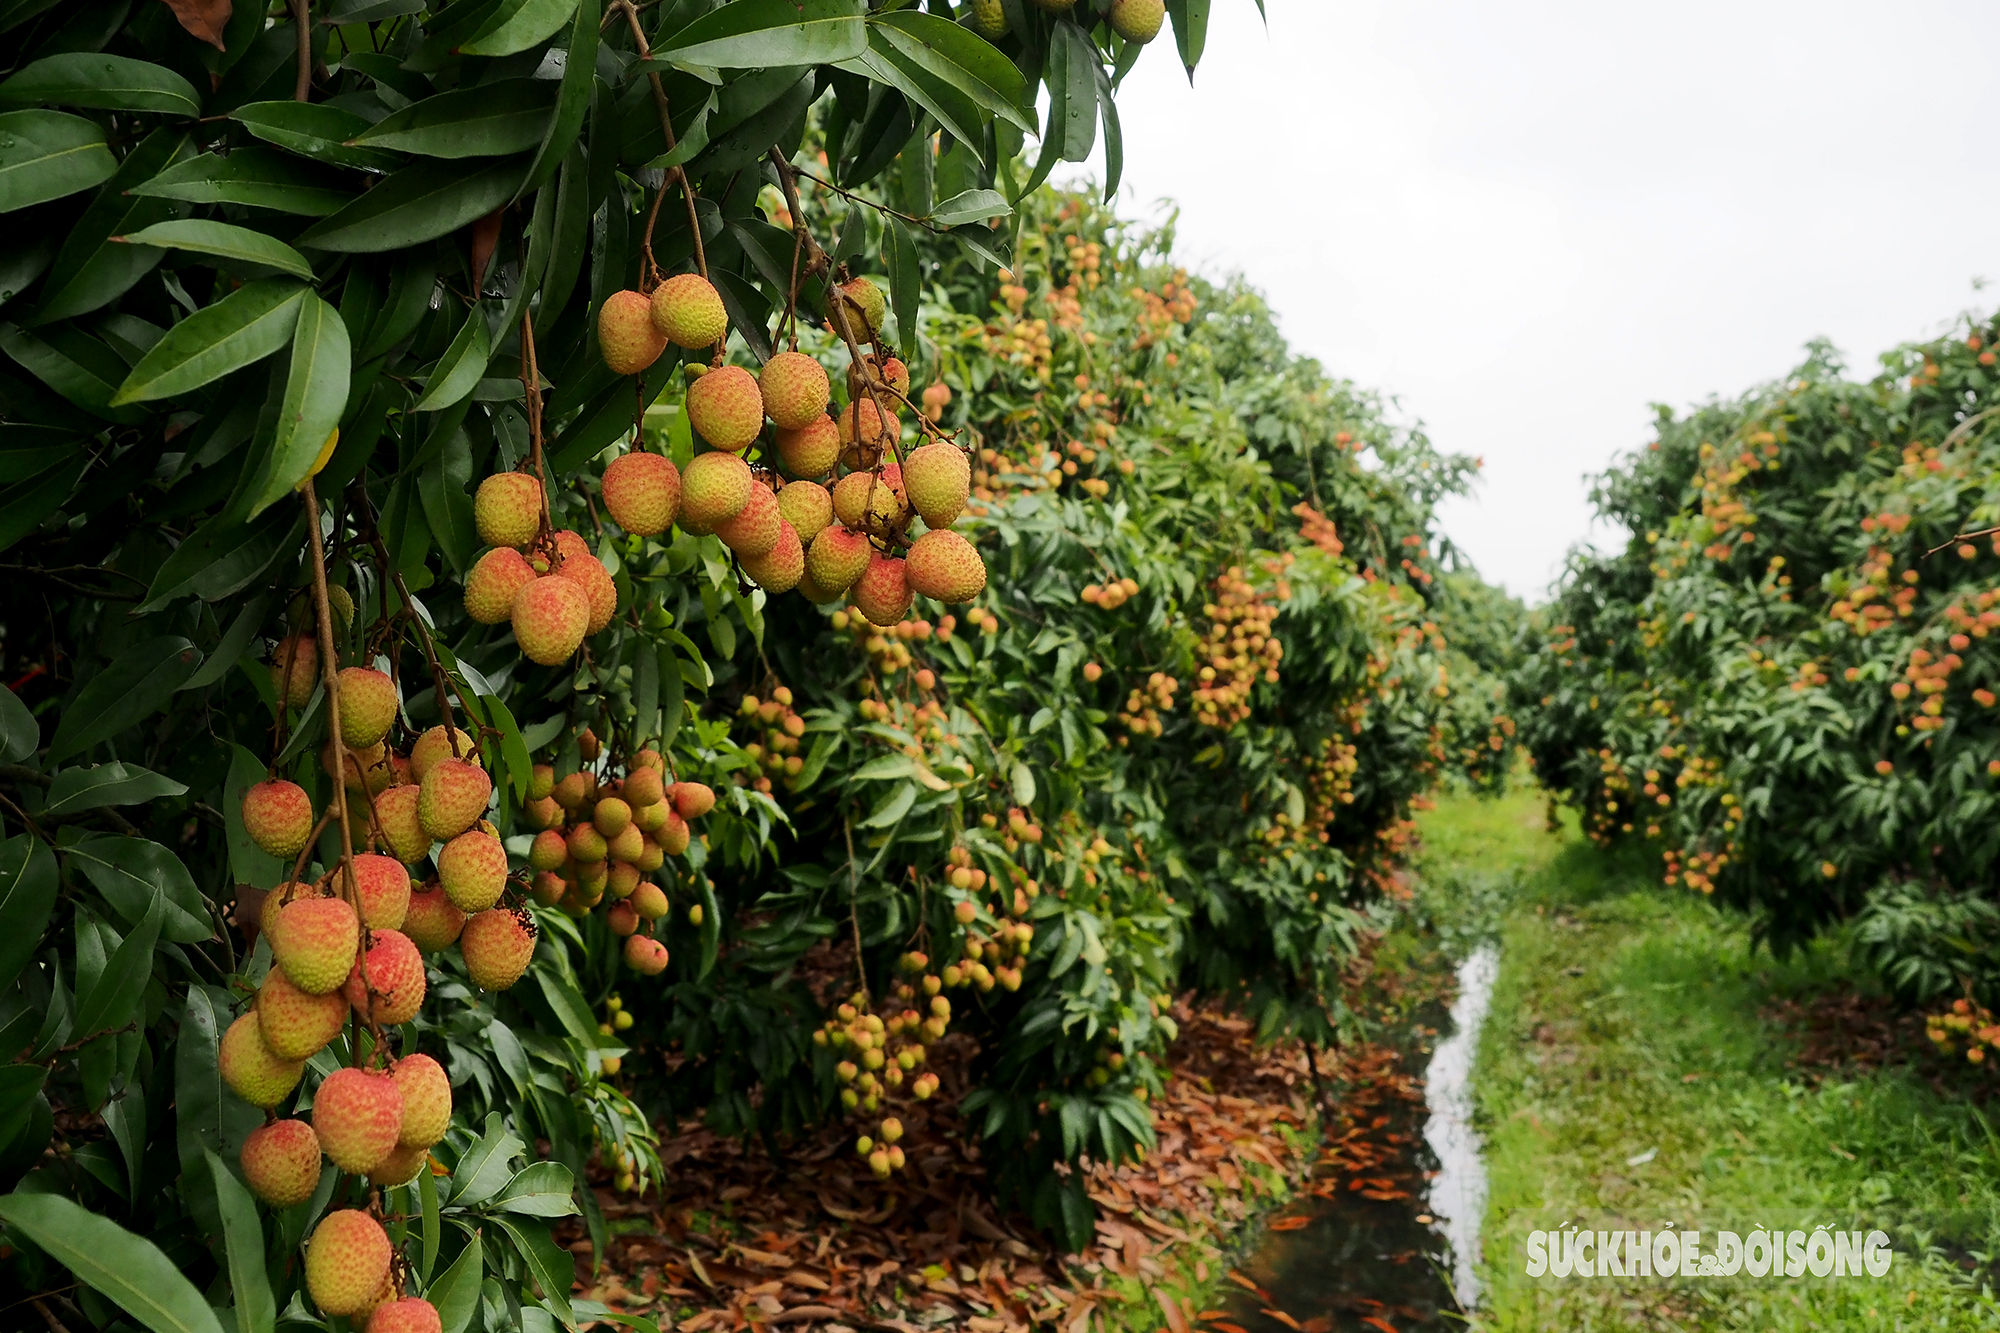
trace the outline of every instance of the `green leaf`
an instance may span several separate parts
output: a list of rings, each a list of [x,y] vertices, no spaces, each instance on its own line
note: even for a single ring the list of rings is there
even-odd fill
[[[49,56],[27,66],[0,84],[0,103],[49,103],[98,109],[161,112],[196,118],[201,113],[200,98],[194,86],[180,75],[158,64],[116,55],[77,52]]]
[[[130,150],[118,169],[68,231],[38,295],[34,322],[41,324],[99,309],[120,297],[161,261],[164,252],[152,247],[119,245],[112,238],[119,233],[136,231],[187,211],[175,201],[127,197],[126,191],[165,168],[186,151],[191,141],[185,130],[162,130],[152,133]]]
[[[188,790],[185,785],[136,765],[112,762],[95,766],[64,769],[58,772],[47,794],[47,801],[41,812],[44,818],[52,819],[102,807],[143,803],[157,798],[183,795]]]
[[[489,160],[475,159],[449,163],[426,161],[395,173],[352,203],[295,239],[300,246],[338,252],[369,253],[400,249],[445,236],[500,207],[514,197],[525,176],[525,159]]]
[[[525,1143],[508,1128],[497,1113],[488,1113],[482,1137],[462,1155],[452,1176],[454,1188],[450,1202],[453,1206],[470,1207],[478,1205],[496,1194],[513,1175],[511,1161],[525,1149]]]
[[[465,321],[433,368],[420,398],[411,410],[420,412],[440,410],[454,406],[472,392],[484,375],[491,358],[491,338],[483,309],[476,305],[467,314]]]
[[[227,509],[213,516],[180,543],[159,566],[139,613],[147,613],[184,596],[195,595],[211,602],[235,594],[261,575],[283,550],[296,550],[303,519],[301,512],[268,512],[252,522]],[[219,663],[212,660],[182,687],[195,689],[219,679],[239,657],[250,632],[233,626],[236,648]]]
[[[1011,215],[1013,211],[1002,194],[988,189],[974,189],[962,192],[936,205],[928,219],[936,224],[945,227]]]
[[[1010,786],[1015,803],[1024,808],[1031,807],[1036,800],[1037,792],[1036,780],[1032,769],[1024,762],[1017,760],[1012,766],[1010,773]]]
[[[71,114],[42,110],[25,110],[0,115],[0,213],[15,211],[99,185],[116,172],[119,163],[107,147],[104,131],[93,122]]]
[[[480,1235],[475,1232],[457,1259],[440,1277],[435,1285],[425,1287],[425,1297],[438,1309],[442,1333],[465,1333],[478,1309],[483,1278],[483,1249]]]
[[[269,279],[250,283],[179,322],[136,365],[111,400],[112,407],[184,394],[272,354],[291,340],[307,290],[292,279]]]
[[[254,1198],[214,1151],[204,1153],[217,1195],[223,1227],[231,1291],[234,1298],[238,1333],[270,1333],[275,1328],[276,1306],[266,1272],[262,1227]]]
[[[919,311],[922,282],[922,265],[914,239],[903,220],[890,214],[887,218],[888,261],[891,283],[891,302],[896,321],[897,340],[906,358],[914,361],[919,345]]]
[[[1167,0],[1167,8],[1174,30],[1178,54],[1191,82],[1194,71],[1204,51],[1208,18],[1209,0]],[[1258,0],[1261,12],[1262,0]]]
[[[315,277],[311,264],[292,247],[264,233],[231,224],[206,220],[187,219],[160,222],[133,233],[111,237],[113,241],[134,245],[185,250],[272,268],[309,280]]]
[[[573,1196],[575,1183],[569,1168],[556,1161],[540,1161],[531,1164],[515,1175],[487,1205],[495,1210],[537,1217],[557,1217],[573,1215],[578,1212]]]
[[[593,1048],[601,1045],[596,1023],[589,1005],[573,981],[551,969],[536,969],[534,974],[551,1009],[570,1037],[586,1048]]]
[[[945,129],[971,149],[984,143],[986,122],[990,115],[967,95],[900,49],[890,29],[870,26],[870,50],[840,64],[840,69],[897,89],[915,105],[938,119]]]
[[[653,48],[656,59],[667,59],[678,65],[717,68],[762,68],[836,63],[860,55],[868,46],[866,23],[854,6],[841,0],[735,0],[693,21]]]
[[[16,1192],[0,1198],[0,1219],[20,1231],[80,1279],[154,1333],[223,1333],[214,1313],[200,1293],[156,1245],[61,1195]]]
[[[165,895],[159,895],[141,922],[104,962],[101,974],[87,984],[80,969],[74,1039],[86,1043],[101,1035],[125,1027],[136,1020],[147,983],[151,979],[153,956],[165,910]]]
[[[465,489],[471,478],[471,457],[463,430],[455,431],[444,449],[419,473],[418,482],[421,506],[437,543],[461,578],[469,571],[479,544],[474,520],[472,499]]]
[[[492,1220],[495,1226],[509,1236],[525,1263],[530,1277],[541,1289],[541,1299],[565,1326],[574,1327],[575,1321],[569,1305],[568,1293],[575,1277],[574,1263],[569,1251],[558,1244],[545,1223],[519,1220],[504,1216],[495,1216]]]
[[[906,815],[914,804],[918,794],[918,787],[910,783],[904,783],[893,790],[880,802],[874,812],[865,820],[855,826],[861,829],[893,827]]]
[[[983,109],[1031,133],[1036,129],[1027,95],[1031,86],[1018,67],[996,48],[969,29],[938,16],[908,9],[874,17],[869,22],[889,44],[910,60],[965,94]]]
[[[1091,42],[1074,24],[1056,24],[1044,74],[1050,97],[1040,156],[1020,198],[1041,186],[1058,160],[1085,162],[1095,141],[1098,60]]]
[[[292,492],[306,478],[346,410],[350,387],[351,353],[348,333],[336,309],[313,292],[303,293],[296,324],[288,375],[266,469],[266,480],[250,510],[252,516]]]
[[[538,189],[553,177],[576,143],[593,97],[602,0],[579,0],[565,53],[565,64],[556,109],[541,143],[537,148],[520,192]]]
[[[83,456],[31,481],[0,491],[0,550],[7,548],[44,524],[65,505],[90,464],[89,456]]]
[[[354,192],[339,187],[338,181],[291,155],[255,145],[235,148],[226,155],[208,152],[178,163],[127,190],[131,195],[172,199],[197,204],[234,204],[317,218],[334,212],[355,198]]]
[[[514,54],[539,44],[551,36],[571,17],[577,6],[577,0],[505,0],[483,27],[470,38],[459,43],[457,49],[460,55],[497,57]]]
[[[0,844],[0,921],[6,922],[6,929],[0,932],[0,976],[17,977],[38,948],[58,893],[59,879],[56,861],[47,844],[33,834],[21,833]]]
[[[417,1280],[422,1287],[428,1288],[442,1239],[442,1230],[436,1176],[428,1163],[419,1171],[417,1183],[422,1216],[421,1229],[421,1249],[416,1272]]]
[[[532,759],[512,713],[496,694],[486,699],[491,716],[491,723],[501,731],[501,747],[508,780],[515,790],[517,802],[525,802],[529,783],[532,776]]]
[[[74,869],[80,869],[125,923],[143,922],[157,900],[164,902],[161,932],[167,939],[180,943],[199,943],[215,936],[209,913],[190,872],[173,852],[157,843],[130,836],[98,835],[62,847],[63,856]]]
[[[95,415],[123,424],[134,424],[145,419],[143,408],[118,409],[109,405],[116,387],[129,372],[126,365],[110,348],[72,325],[50,326],[31,334],[10,325],[0,324],[0,349],[65,398]]]
[[[1101,197],[1108,203],[1115,198],[1122,178],[1123,160],[1122,126],[1115,104],[1114,92],[1109,74],[1099,65],[1093,65],[1097,85],[1097,100],[1104,130],[1106,168]]]
[[[91,677],[64,710],[46,759],[51,765],[63,761],[130,728],[162,708],[182,682],[197,669],[203,656],[185,637],[169,636],[146,639],[126,649],[117,659]]]
[[[258,138],[299,155],[338,166],[374,171],[392,171],[406,160],[401,155],[376,148],[352,145],[351,141],[369,128],[369,122],[356,114],[325,103],[306,103],[287,100],[251,103],[237,108],[229,115]]]
[[[39,724],[30,711],[12,689],[0,689],[0,761],[18,764],[29,758],[40,745]],[[1,971],[0,975],[11,975]]]
[[[514,154],[538,147],[545,136],[561,88],[557,82],[538,79],[511,79],[437,94],[398,110],[357,136],[356,143],[448,159]]]

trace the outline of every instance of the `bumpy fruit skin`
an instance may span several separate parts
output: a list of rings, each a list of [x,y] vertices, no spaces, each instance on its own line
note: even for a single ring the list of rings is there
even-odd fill
[[[633,934],[627,938],[624,947],[625,961],[634,971],[646,976],[655,976],[664,971],[670,961],[668,950],[661,942],[648,936]]]
[[[272,1053],[262,1038],[259,1022],[253,1009],[236,1019],[222,1037],[218,1050],[218,1067],[224,1080],[245,1102],[268,1109],[281,1103],[298,1083],[304,1068],[302,1060],[284,1060]]]
[[[542,495],[539,481],[528,472],[512,471],[493,474],[485,478],[477,489],[474,500],[475,527],[482,542],[491,547],[524,547],[534,540],[540,529]]]
[[[663,338],[680,347],[692,349],[710,347],[721,340],[727,331],[728,317],[719,293],[709,281],[696,272],[670,277],[653,292],[649,311],[652,325]]]
[[[345,785],[358,805],[363,788],[372,793],[386,789],[394,781],[394,772],[385,743],[378,742],[369,747],[347,747],[344,768]],[[330,778],[342,770],[342,760],[336,757],[334,746],[330,740],[321,750],[321,768]]]
[[[302,710],[310,700],[319,677],[319,667],[316,638],[307,634],[287,636],[279,642],[274,652],[271,667],[274,690],[278,697],[294,710]]]
[[[906,617],[911,605],[913,595],[906,576],[905,562],[901,559],[883,556],[878,553],[874,555],[868,567],[849,591],[850,601],[873,624],[879,627],[893,626]]]
[[[887,299],[878,287],[865,278],[857,278],[827,291],[827,321],[829,329],[858,343],[871,342],[878,336],[887,310]]]
[[[485,991],[506,990],[519,981],[532,957],[535,943],[535,930],[532,920],[515,908],[495,908],[472,916],[467,922],[459,942],[471,980]]]
[[[986,586],[987,570],[977,550],[956,532],[941,529],[922,534],[910,548],[905,561],[909,585],[918,593],[948,603],[972,602]]]
[[[777,494],[780,514],[794,529],[802,545],[807,546],[834,518],[830,492],[816,482],[802,480],[789,483]]]
[[[431,1303],[421,1298],[406,1297],[378,1307],[369,1318],[365,1333],[442,1333],[441,1315]]]
[[[269,940],[275,941],[278,915],[286,903],[286,892],[291,891],[291,901],[312,898],[322,898],[334,896],[330,886],[323,886],[317,889],[310,885],[292,882],[273,889],[266,894],[261,904],[259,917],[261,933]]]
[[[865,571],[874,552],[866,535],[844,526],[828,526],[816,537],[807,554],[807,574],[818,587],[836,592],[845,592]]]
[[[600,349],[606,365],[617,374],[628,375],[642,372],[653,364],[665,349],[667,340],[654,326],[651,316],[651,301],[641,292],[626,290],[611,294],[600,309],[598,323]]]
[[[307,1245],[306,1284],[314,1302],[324,1314],[353,1316],[374,1307],[376,1295],[389,1279],[392,1248],[383,1226],[359,1210],[340,1210],[323,1217]]]
[[[676,809],[662,825],[655,835],[663,859],[665,855],[680,855],[686,852],[691,840],[691,830],[686,819]]]
[[[780,520],[778,538],[772,549],[761,556],[741,555],[740,564],[743,571],[760,587],[772,595],[789,591],[798,584],[805,572],[805,550],[797,532],[790,523]]]
[[[996,41],[1010,33],[1011,26],[1000,0],[968,0],[967,12],[973,29],[990,41]]]
[[[682,490],[681,474],[670,459],[658,454],[635,450],[614,460],[605,470],[600,491],[612,517],[628,534],[653,537],[668,530],[679,512]]]
[[[642,808],[656,804],[664,799],[664,781],[659,771],[634,765],[630,768],[622,786],[621,795],[635,812]]]
[[[1128,41],[1143,45],[1154,39],[1161,29],[1165,16],[1164,0],[1113,0],[1109,14],[1110,25],[1117,33]]]
[[[795,587],[799,595],[814,605],[828,605],[840,599],[844,595],[845,589],[827,589],[813,579],[809,567],[806,574]]]
[[[608,625],[616,613],[617,591],[615,583],[603,564],[590,549],[586,540],[574,532],[565,530],[555,533],[555,539],[562,561],[555,572],[577,584],[585,592],[591,610],[586,625],[586,636],[598,633]]]
[[[492,791],[491,779],[479,765],[464,759],[443,759],[433,765],[421,781],[418,806],[419,818],[425,832],[438,841],[450,840],[469,828],[485,814]]]
[[[932,442],[913,451],[901,466],[904,489],[911,505],[931,529],[948,529],[963,512],[969,496],[970,468],[965,453],[954,445],[943,442]]]
[[[879,362],[874,353],[869,351],[858,361],[850,364],[848,378],[851,399],[859,399],[867,395],[870,384],[884,386],[903,398],[908,398],[911,383],[907,365],[898,358],[891,357],[885,362]]]
[[[281,968],[272,967],[260,987],[256,1001],[257,1029],[267,1049],[282,1061],[303,1060],[321,1049],[340,1032],[349,1014],[346,1000],[339,992],[317,995],[307,993],[294,986]]]
[[[606,913],[606,924],[614,934],[622,937],[631,936],[637,929],[641,919],[628,901],[615,903]]]
[[[403,931],[423,952],[437,952],[457,942],[467,918],[450,900],[441,887],[434,886],[412,895]]]
[[[490,625],[504,623],[510,618],[514,601],[520,591],[537,577],[533,567],[520,552],[510,547],[500,547],[482,554],[468,575],[465,583],[464,604],[468,615],[478,623]]]
[[[568,856],[566,843],[561,833],[553,829],[543,829],[532,841],[528,857],[530,868],[538,872],[551,872],[559,869]]]
[[[683,494],[680,519],[682,527],[697,534],[710,533],[742,511],[749,502],[756,483],[749,467],[742,458],[728,452],[714,451],[694,456],[683,474]]]
[[[420,787],[414,782],[391,787],[376,798],[375,809],[381,828],[381,837],[395,858],[405,863],[417,862],[429,852],[433,839],[423,829],[418,813]]]
[[[539,578],[519,592],[511,611],[513,633],[524,655],[540,665],[551,666],[565,662],[576,652],[588,630],[591,618],[590,596],[581,582],[558,574]]]
[[[741,512],[718,526],[715,533],[723,543],[742,557],[756,557],[768,554],[777,545],[782,520],[776,497],[765,485],[757,484],[752,487],[750,499]]]
[[[371,1016],[378,1025],[391,1026],[410,1021],[420,1011],[427,987],[426,971],[418,947],[406,935],[394,930],[371,931],[371,945],[356,963],[344,988],[348,1002],[365,1017]],[[365,961],[366,982],[362,979]]]
[[[320,995],[335,991],[345,980],[358,950],[359,920],[351,905],[337,898],[295,899],[277,913],[272,938],[274,959],[294,985],[309,994]]]
[[[479,763],[477,744],[473,737],[454,726],[448,735],[443,725],[431,727],[421,735],[412,747],[410,756],[414,781],[421,783],[435,764],[441,760],[456,757]]]
[[[616,836],[632,823],[632,809],[629,803],[618,796],[606,795],[599,798],[592,812],[592,822],[600,834],[608,838]]]
[[[354,870],[364,924],[373,929],[399,930],[403,926],[409,903],[411,888],[409,872],[398,858],[365,853],[354,858]]]
[[[636,887],[629,900],[632,909],[646,922],[657,921],[666,915],[670,909],[669,900],[657,884],[643,883]]]
[[[407,1184],[415,1179],[428,1160],[428,1150],[424,1148],[399,1146],[391,1151],[368,1175],[370,1182],[384,1188]]]
[[[344,1066],[325,1078],[316,1093],[312,1110],[314,1130],[327,1157],[340,1169],[354,1174],[367,1174],[396,1147],[403,1116],[402,1093],[389,1073]]]
[[[572,860],[581,865],[602,861],[607,853],[607,841],[592,825],[585,823],[572,828],[567,837],[566,845]]]
[[[452,1097],[449,1080],[442,1066],[429,1055],[414,1052],[391,1065],[391,1074],[403,1097],[403,1115],[398,1140],[399,1146],[427,1148],[442,1140],[449,1125],[452,1108]]]
[[[831,496],[834,513],[849,528],[880,531],[899,526],[907,515],[907,504],[892,464],[879,473],[865,471],[848,473],[835,484]]]
[[[704,783],[688,781],[674,783],[667,793],[677,812],[684,820],[692,820],[704,816],[714,808],[716,798],[714,790]]]
[[[637,827],[628,825],[625,829],[607,841],[607,854],[614,861],[628,863],[636,861],[644,853],[645,835]]]
[[[686,409],[690,424],[699,436],[718,449],[740,454],[755,439],[762,427],[764,415],[763,401],[757,378],[744,367],[726,365],[712,370],[689,386],[686,397]]]
[[[871,396],[864,395],[851,402],[836,418],[836,428],[841,447],[839,457],[843,466],[852,469],[871,469],[879,462],[885,449],[900,436],[900,424],[892,408],[885,417]]]
[[[437,858],[439,880],[451,902],[466,914],[486,910],[498,902],[506,886],[508,870],[507,852],[500,839],[479,829],[470,829],[448,841]]]
[[[830,382],[825,370],[815,358],[795,350],[776,353],[765,365],[758,376],[764,411],[779,429],[796,429],[807,425],[816,417],[824,416],[831,397]]]
[[[274,779],[258,783],[246,789],[239,809],[245,829],[261,849],[273,856],[289,861],[297,857],[311,835],[314,819],[311,801],[304,789],[289,781]]]
[[[778,451],[786,471],[796,478],[816,479],[825,476],[832,468],[840,452],[839,428],[832,418],[822,414],[796,429],[778,429],[777,434]]]
[[[245,1178],[254,1195],[274,1208],[288,1208],[309,1199],[316,1189],[321,1171],[322,1152],[314,1131],[304,1120],[282,1119],[262,1125],[245,1137],[240,1158]]]

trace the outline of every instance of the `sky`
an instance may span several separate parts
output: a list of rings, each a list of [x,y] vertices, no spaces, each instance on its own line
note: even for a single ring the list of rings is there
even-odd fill
[[[1832,338],[1855,376],[1872,375],[1882,351],[1945,330],[1961,311],[2000,304],[2000,289],[1975,286],[2000,274],[1999,5],[1950,3],[1911,5],[1686,0],[1675,5],[1267,0],[1268,29],[1250,0],[1214,0],[1207,48],[1191,89],[1166,32],[1145,52],[1117,98],[1125,143],[1124,209],[1144,216],[1177,204],[1181,255],[1211,277],[1239,272],[1267,295],[1291,344],[1335,374],[1393,396],[1399,421],[1423,424],[1439,448],[1485,459],[1478,493],[1443,507],[1440,526],[1490,580],[1537,602],[1575,543],[1622,543],[1622,534],[1593,524],[1588,477],[1648,439],[1654,402],[1682,407],[1784,374],[1816,335]]]

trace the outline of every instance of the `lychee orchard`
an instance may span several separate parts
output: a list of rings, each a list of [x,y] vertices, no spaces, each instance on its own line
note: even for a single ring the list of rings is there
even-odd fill
[[[208,1329],[214,1319],[409,1333],[575,1321],[574,1263],[656,1204],[692,1134],[810,1159],[910,1236],[940,1169],[1019,1232],[1074,1252],[1094,1231],[1090,1173],[1146,1158],[1190,1008],[1245,1016],[1264,1040],[1322,1045],[1353,1029],[1341,983],[1405,864],[1413,803],[1441,779],[1492,784],[1508,765],[1480,589],[1435,531],[1431,506],[1474,468],[1386,418],[1376,397],[1291,354],[1255,291],[1188,273],[1164,234],[1045,181],[1117,137],[1117,82],[1136,60],[1196,60],[1207,8],[1138,0],[766,4],[764,0],[293,4],[288,10],[178,3],[106,10],[87,32],[33,4],[4,10],[0,206],[23,243],[0,262],[1,549],[0,1033],[0,1289],[45,1293],[52,1324]],[[886,1306],[840,1312],[854,1326],[900,1317]]]

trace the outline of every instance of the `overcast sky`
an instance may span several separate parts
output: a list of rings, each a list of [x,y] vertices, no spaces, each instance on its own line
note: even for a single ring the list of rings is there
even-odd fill
[[[1442,526],[1489,578],[1537,601],[1571,545],[1592,536],[1587,475],[1647,439],[1651,402],[1683,405],[1784,373],[1811,336],[1831,336],[1860,375],[1891,345],[1940,331],[1960,311],[2000,299],[1972,284],[2000,274],[2000,5],[1791,3],[1602,4],[1268,0],[1268,32],[1250,0],[1214,0],[1208,48],[1191,91],[1164,31],[1120,92],[1128,208],[1178,202],[1182,253],[1214,276],[1238,270],[1269,296],[1293,345],[1341,375],[1396,396],[1404,420],[1422,420],[1440,448],[1484,456],[1480,493],[1445,509]]]

